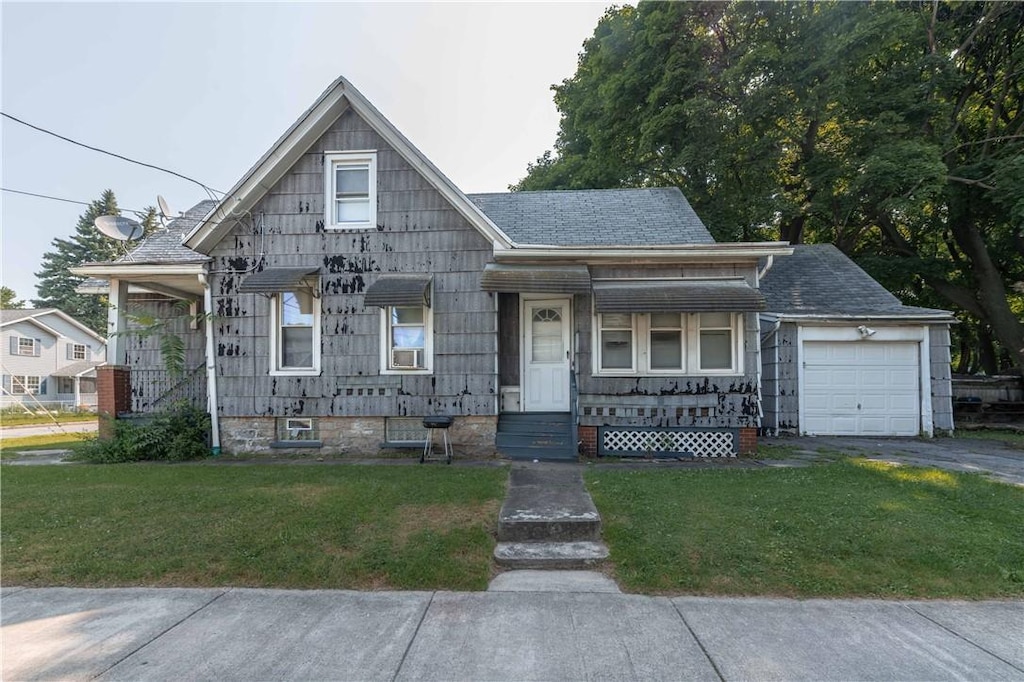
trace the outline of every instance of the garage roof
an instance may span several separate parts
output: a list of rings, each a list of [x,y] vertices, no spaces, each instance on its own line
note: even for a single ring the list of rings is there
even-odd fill
[[[776,259],[773,266],[761,281],[760,288],[767,301],[766,311],[783,315],[846,316],[875,316],[919,318],[952,317],[949,311],[903,305],[901,301],[832,244],[819,244],[815,245],[796,245],[792,255]]]

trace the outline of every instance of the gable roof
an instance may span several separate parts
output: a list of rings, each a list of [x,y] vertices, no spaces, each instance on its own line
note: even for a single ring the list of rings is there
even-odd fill
[[[461,215],[497,248],[509,248],[512,244],[511,240],[381,114],[370,102],[343,77],[339,77],[257,162],[214,208],[184,239],[185,246],[200,252],[210,252],[234,224],[232,218],[250,210],[343,113],[350,109],[357,114],[436,189],[440,192]]]
[[[39,319],[51,315],[58,317],[100,342],[106,344],[106,339],[71,316],[56,308],[43,308],[41,309],[16,309],[0,311],[0,326],[5,326],[16,322],[25,321],[33,324],[59,337],[60,333],[54,330]]]
[[[554,191],[472,194],[466,196],[518,245],[583,246],[634,246],[700,244],[714,244],[714,239],[678,188],[658,188]]]
[[[952,313],[942,310],[907,306],[832,244],[794,245],[793,255],[776,259],[773,266],[760,282],[760,288],[767,301],[766,310],[783,316],[840,317],[869,317],[952,318]]]

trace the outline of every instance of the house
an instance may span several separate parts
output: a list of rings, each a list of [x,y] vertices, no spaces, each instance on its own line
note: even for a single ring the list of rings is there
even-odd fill
[[[214,421],[214,445],[228,453],[286,448],[325,453],[359,452],[424,442],[424,416],[453,415],[452,439],[461,450],[498,451],[512,457],[576,458],[578,444],[585,454],[661,453],[727,457],[751,449],[763,424],[761,324],[766,305],[760,282],[794,250],[785,242],[716,243],[677,188],[661,188],[464,195],[343,77],[331,85],[219,202],[202,202],[117,262],[85,265],[74,272],[109,281],[111,331],[128,329],[132,306],[167,311],[176,300],[208,315],[198,326],[171,320],[197,362],[193,379],[204,381]],[[116,334],[107,350],[111,366],[129,366],[133,378],[159,366],[158,354],[130,335]]]
[[[0,330],[3,338],[0,342],[2,385],[0,392],[0,406],[23,404],[34,407],[93,408],[96,404],[96,367],[105,362],[106,340],[70,316],[55,308],[0,310]]]
[[[792,255],[780,260],[761,282],[767,310],[761,314],[763,425],[768,432],[788,432],[816,435],[915,436],[953,429],[949,325],[954,320],[948,311],[906,306],[831,244],[796,246]]]

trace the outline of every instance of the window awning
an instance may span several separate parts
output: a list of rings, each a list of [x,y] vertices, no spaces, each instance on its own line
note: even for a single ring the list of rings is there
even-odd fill
[[[282,268],[271,268],[249,275],[238,287],[238,293],[274,293],[314,286],[310,279],[319,272],[319,268],[299,267],[284,267]]]
[[[762,294],[742,280],[633,280],[594,282],[595,311],[602,313],[665,312],[751,312],[765,310],[765,300]]]
[[[591,284],[589,272],[586,265],[528,265],[491,263],[486,265],[481,276],[481,288],[486,291],[507,292],[579,294],[589,293]]]
[[[411,276],[405,275],[385,275],[380,277],[365,290],[364,303],[365,307],[412,306],[430,306],[430,291],[431,277],[422,275]]]

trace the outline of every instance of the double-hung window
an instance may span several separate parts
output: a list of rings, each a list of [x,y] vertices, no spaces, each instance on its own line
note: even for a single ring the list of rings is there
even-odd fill
[[[431,309],[423,304],[418,306],[387,306],[382,309],[383,323],[382,338],[386,339],[386,345],[383,349],[382,368],[385,373],[429,373],[432,369],[432,322]]]
[[[373,228],[376,224],[376,153],[368,151],[360,152],[334,152],[325,154],[325,189],[326,226],[333,228],[347,228],[362,229]]]
[[[272,296],[272,361],[271,374],[318,374],[320,369],[320,305],[310,289],[302,288],[277,293]]]
[[[741,344],[742,314],[726,313],[606,313],[597,315],[594,366],[594,374],[644,376],[723,374],[739,374],[743,372]]]
[[[36,340],[32,338],[20,337],[17,340],[17,355],[28,356],[32,356],[36,355]]]

